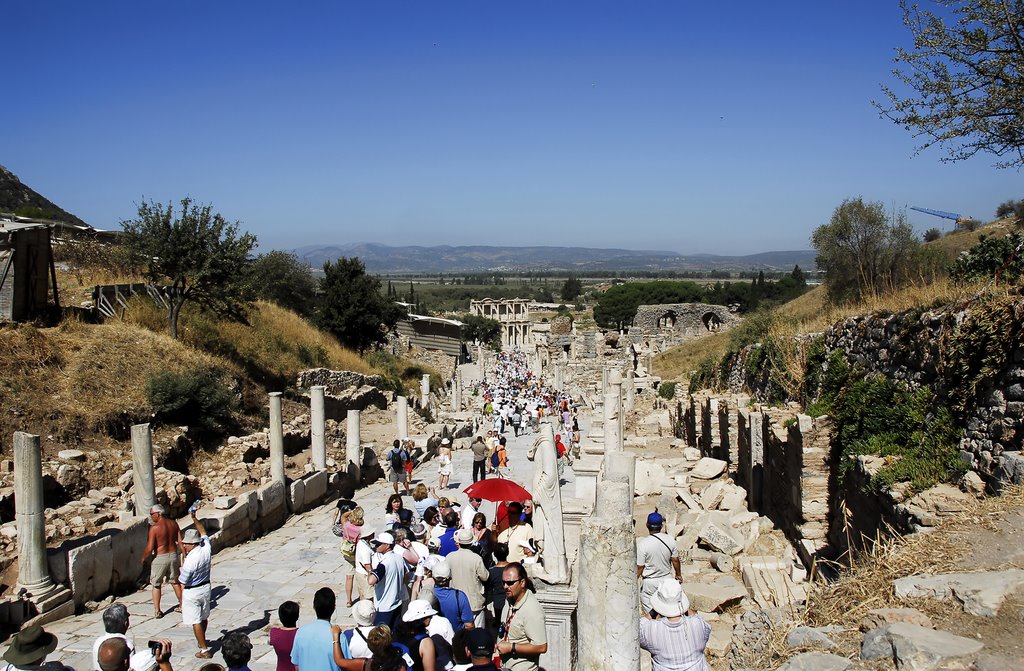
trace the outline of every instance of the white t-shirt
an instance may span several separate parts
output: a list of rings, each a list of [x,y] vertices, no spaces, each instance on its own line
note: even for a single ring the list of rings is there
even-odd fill
[[[636,543],[637,549],[637,566],[644,566],[642,577],[646,579],[671,577],[673,573],[671,559],[678,556],[674,540],[664,532],[639,538]]]
[[[121,638],[125,640],[132,655],[136,652],[135,646],[133,640],[122,634],[118,634],[104,633],[95,640],[92,651],[93,653],[93,667],[94,671],[99,671],[100,668],[98,660],[98,655],[99,649],[102,643],[112,638]]]
[[[361,538],[356,544],[355,559],[355,572],[363,576],[369,576],[364,567],[366,565],[371,565],[371,570],[375,566],[374,557],[374,553],[368,542]]]

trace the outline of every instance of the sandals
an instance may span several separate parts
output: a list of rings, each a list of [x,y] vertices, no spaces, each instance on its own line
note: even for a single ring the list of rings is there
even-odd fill
[[[161,611],[162,612],[158,612],[154,613],[153,617],[156,619],[160,619],[164,617],[164,613]]]
[[[205,648],[199,650],[194,656],[200,659],[209,659],[213,657],[213,655],[209,648]]]

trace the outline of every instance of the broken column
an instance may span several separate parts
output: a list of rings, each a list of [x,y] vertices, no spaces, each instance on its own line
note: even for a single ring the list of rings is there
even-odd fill
[[[349,461],[348,472],[354,476],[358,482],[361,474],[362,454],[361,444],[360,413],[359,409],[348,409],[347,414],[346,447],[346,457]]]
[[[634,501],[631,494],[635,493],[636,479],[636,456],[632,452],[624,452],[606,453],[606,459],[603,481],[612,482],[621,482],[627,484],[631,493],[630,502],[630,508],[632,512]]]
[[[326,441],[325,437],[326,431],[324,401],[325,387],[318,385],[311,387],[310,403],[311,407],[311,443],[312,461],[315,468],[321,470],[326,470]]]
[[[408,399],[404,396],[396,396],[396,438],[403,440],[407,439],[409,435],[408,430]]]
[[[149,423],[133,425],[131,429],[131,434],[133,469],[133,489],[137,516],[147,516],[151,508],[156,502],[151,429]]]
[[[44,507],[40,441],[39,436],[16,431],[14,435],[15,495],[15,516],[18,535],[18,586],[25,589],[33,603],[38,605],[58,590],[50,577],[47,563]]]
[[[269,409],[270,425],[269,429],[270,445],[270,469],[272,481],[286,483],[283,436],[281,392],[270,392],[269,397]]]
[[[454,378],[453,385],[455,392],[453,402],[453,410],[459,413],[462,409],[463,403],[463,383],[461,369],[456,369],[456,373]]]
[[[601,373],[602,373],[601,380],[601,384],[600,393],[602,397],[608,393],[609,379],[609,370],[607,367],[603,367]]]
[[[638,671],[640,667],[638,588],[636,576],[636,552],[631,510],[632,494],[626,483],[605,480],[600,486],[595,514],[583,522],[580,538],[578,612],[587,614],[578,618],[577,667],[578,671]]]
[[[421,379],[420,388],[420,407],[425,409],[429,406],[430,384],[430,374],[423,374]]]
[[[621,374],[615,369],[609,376],[608,392],[604,396],[604,403],[603,414],[605,467],[607,471],[609,455],[622,452],[623,448],[621,413]]]
[[[625,388],[624,409],[627,411],[632,411],[635,403],[635,373],[631,366],[627,372],[625,384]]]
[[[561,391],[564,386],[564,373],[562,365],[556,365],[554,371],[554,385],[556,390]]]

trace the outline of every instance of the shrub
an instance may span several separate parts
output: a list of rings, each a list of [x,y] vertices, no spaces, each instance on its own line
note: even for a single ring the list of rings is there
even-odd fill
[[[1009,199],[998,206],[995,212],[995,216],[1000,219],[1017,214],[1019,217],[1018,209],[1024,206],[1024,200],[1020,201]]]
[[[938,228],[934,227],[925,231],[923,238],[925,242],[931,242],[940,239],[942,236],[942,231]]]
[[[658,393],[660,397],[670,401],[675,398],[676,386],[676,382],[662,382],[658,388]]]
[[[999,237],[980,236],[978,242],[968,250],[962,253],[958,259],[950,266],[950,275],[953,280],[959,282],[967,282],[977,279],[987,279],[997,277],[1006,282],[1015,282],[1024,276],[1024,237],[1018,232]]]
[[[155,420],[165,424],[187,425],[209,433],[222,434],[234,426],[233,412],[238,404],[233,392],[214,371],[206,369],[194,369],[183,372],[164,371],[153,375],[147,382],[146,389],[147,397],[155,412]]]
[[[299,343],[297,347],[296,353],[299,360],[302,364],[311,367],[327,367],[330,363],[330,357],[325,346],[318,343]]]

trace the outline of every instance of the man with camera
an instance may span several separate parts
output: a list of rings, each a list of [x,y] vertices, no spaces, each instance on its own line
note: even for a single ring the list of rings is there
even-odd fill
[[[172,652],[172,644],[170,640],[150,640],[147,648],[136,653],[132,653],[125,638],[113,637],[105,640],[100,644],[97,655],[99,671],[168,671],[173,671],[170,659]]]

